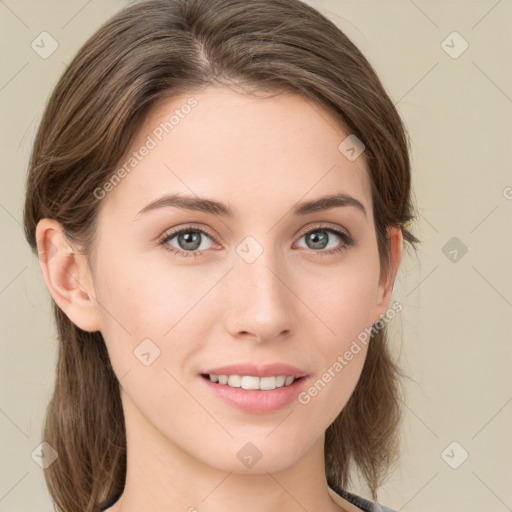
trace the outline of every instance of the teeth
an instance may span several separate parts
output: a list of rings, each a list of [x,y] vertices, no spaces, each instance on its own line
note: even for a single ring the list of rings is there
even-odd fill
[[[291,376],[280,376],[258,377],[254,376],[224,375],[220,375],[210,374],[209,377],[211,381],[217,383],[249,390],[272,390],[276,388],[287,386],[294,382],[295,378]]]
[[[285,380],[285,386],[289,385],[296,379],[293,377],[286,377]]]

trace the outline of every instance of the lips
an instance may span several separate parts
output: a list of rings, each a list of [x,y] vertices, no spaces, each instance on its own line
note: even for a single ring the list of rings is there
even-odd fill
[[[252,414],[265,414],[274,412],[289,405],[295,401],[297,397],[307,384],[311,377],[305,376],[294,380],[290,385],[268,390],[244,389],[240,387],[232,387],[213,382],[209,378],[205,378],[203,374],[199,380],[201,386],[205,386],[208,392],[230,406]],[[221,369],[215,369],[216,372]]]

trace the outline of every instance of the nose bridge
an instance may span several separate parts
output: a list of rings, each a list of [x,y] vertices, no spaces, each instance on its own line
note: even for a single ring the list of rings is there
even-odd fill
[[[230,273],[231,286],[229,287],[230,303],[230,329],[234,335],[238,332],[249,332],[261,338],[270,338],[278,335],[284,330],[290,329],[293,322],[292,306],[291,302],[292,294],[285,284],[287,281],[282,261],[276,251],[268,245],[264,245],[253,237],[247,237],[236,248],[233,265],[233,269]]]
[[[264,245],[252,237],[247,237],[236,249],[236,256],[234,266],[234,272],[239,286],[249,292],[253,299],[259,302],[272,302],[279,301],[283,298],[283,279],[280,275],[283,271],[283,267],[275,250],[268,244]]]

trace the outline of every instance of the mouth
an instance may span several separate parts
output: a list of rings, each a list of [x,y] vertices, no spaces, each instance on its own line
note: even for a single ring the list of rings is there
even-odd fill
[[[293,403],[307,384],[309,376],[285,376],[281,375],[260,377],[248,375],[228,375],[199,373],[200,380],[214,397],[233,407],[252,414],[268,414],[279,410]]]
[[[298,377],[279,375],[273,376],[261,377],[246,375],[227,375],[207,374],[204,373],[200,374],[202,378],[220,386],[224,386],[232,388],[240,388],[245,390],[264,391],[269,391],[290,386],[296,382],[305,378],[306,376]]]

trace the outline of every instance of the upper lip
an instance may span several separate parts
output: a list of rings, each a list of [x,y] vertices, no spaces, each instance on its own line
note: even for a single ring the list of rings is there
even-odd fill
[[[260,365],[252,363],[242,363],[240,364],[235,364],[209,369],[203,372],[204,374],[227,375],[254,376],[260,377],[277,376],[291,376],[298,378],[308,375],[308,373],[296,367],[287,364],[279,363],[275,363]]]

